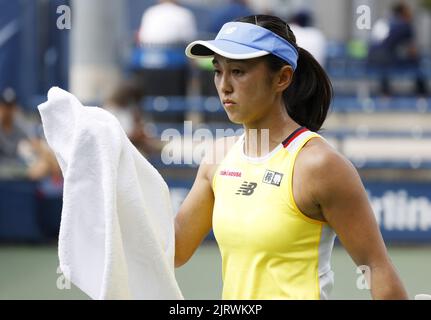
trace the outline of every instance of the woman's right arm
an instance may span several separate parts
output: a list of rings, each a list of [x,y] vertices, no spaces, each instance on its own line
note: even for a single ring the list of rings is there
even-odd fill
[[[209,232],[212,227],[212,217],[214,202],[214,195],[212,187],[212,180],[219,163],[223,160],[227,153],[240,136],[230,136],[215,140],[209,151],[202,160],[194,183],[189,193],[180,208],[175,219],[175,267],[180,267],[188,261]]]
[[[211,182],[212,176],[211,172],[214,167],[210,164],[206,164],[204,160],[200,166],[194,183],[189,193],[182,204],[175,218],[175,267],[179,267],[187,262],[210,231],[212,226],[212,214],[214,202],[214,197]]]

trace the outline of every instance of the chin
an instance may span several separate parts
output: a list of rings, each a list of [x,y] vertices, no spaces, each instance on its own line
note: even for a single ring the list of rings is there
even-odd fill
[[[232,114],[228,113],[227,114],[227,115],[230,121],[231,122],[235,124],[241,124],[239,125],[243,124],[243,119],[241,118],[237,115]]]

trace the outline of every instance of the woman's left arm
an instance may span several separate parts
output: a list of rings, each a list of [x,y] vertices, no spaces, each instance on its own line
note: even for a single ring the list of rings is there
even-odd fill
[[[308,147],[306,161],[307,182],[311,182],[308,188],[313,201],[319,208],[325,219],[334,230],[340,241],[348,252],[357,266],[366,266],[366,270],[370,271],[370,284],[372,299],[409,299],[406,291],[389,257],[379,228],[368,199],[366,191],[356,170],[350,162],[328,145],[319,141]]]

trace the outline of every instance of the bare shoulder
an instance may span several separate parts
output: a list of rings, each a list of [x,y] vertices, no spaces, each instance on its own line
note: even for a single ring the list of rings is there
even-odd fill
[[[295,165],[295,169],[302,179],[307,179],[304,181],[310,181],[309,187],[316,191],[321,192],[332,190],[336,187],[342,187],[344,181],[351,179],[358,179],[359,176],[354,166],[346,157],[341,154],[327,142],[325,140],[318,138],[314,138],[309,141],[306,144],[299,153]]]
[[[297,157],[297,162],[301,165],[312,171],[329,170],[340,165],[350,165],[350,161],[348,160],[333,147],[329,143],[322,139],[318,138],[313,138],[308,141],[304,146],[299,153]]]

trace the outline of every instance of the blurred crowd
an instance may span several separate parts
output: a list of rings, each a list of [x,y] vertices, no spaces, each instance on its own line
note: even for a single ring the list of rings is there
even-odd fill
[[[23,179],[38,180],[50,177],[54,179],[61,179],[61,172],[55,157],[45,140],[41,126],[39,121],[32,121],[25,116],[18,104],[15,92],[12,88],[5,88],[0,95],[0,178],[5,179]]]
[[[368,59],[371,66],[379,69],[381,90],[384,95],[390,95],[394,92],[391,90],[390,75],[391,70],[397,70],[401,72],[407,68],[414,71],[415,75],[415,94],[423,96],[427,95],[428,91],[425,75],[422,72],[420,65],[421,54],[417,45],[414,26],[414,14],[408,4],[404,2],[394,4],[391,10],[391,16],[387,19],[381,19],[376,22],[372,31],[373,38],[371,38]]]
[[[224,23],[231,21],[239,17],[256,14],[246,0],[231,0],[214,10],[205,22],[203,30],[196,30],[197,23],[192,11],[180,5],[177,1],[163,0],[147,9],[143,14],[136,45],[142,56],[135,68],[136,78],[148,95],[174,95],[183,96],[189,93],[207,96],[216,94],[212,81],[212,66],[210,61],[186,61],[183,52],[186,43],[195,39],[197,34],[208,38],[213,38]],[[392,95],[391,78],[395,73],[412,72],[415,84],[411,93],[423,96],[428,95],[427,80],[421,68],[421,59],[422,55],[417,44],[416,34],[414,26],[414,14],[408,3],[404,1],[400,1],[393,4],[387,11],[387,16],[376,20],[367,40],[360,39],[361,47],[365,48],[363,68],[370,76],[377,74],[379,85],[378,92],[385,96]],[[305,7],[282,17],[288,22],[296,37],[298,45],[308,50],[319,62],[322,66],[327,67],[329,41],[325,35],[316,25],[312,11]],[[345,55],[349,55],[350,50],[346,49]],[[278,12],[266,12],[271,15]],[[164,85],[160,86],[162,80]]]
[[[36,181],[45,179],[57,183],[63,181],[62,173],[55,156],[45,138],[40,117],[34,118],[37,114],[26,114],[19,105],[15,92],[12,88],[6,88],[0,94],[0,179],[15,179]],[[145,124],[139,106],[142,95],[141,90],[132,84],[125,82],[115,89],[105,102],[102,107],[116,116],[129,139],[143,155],[150,155],[156,153],[160,153],[162,146],[158,139],[151,138],[145,131]]]
[[[207,34],[209,38],[213,38],[224,23],[243,16],[251,15],[255,13],[245,0],[232,0],[215,10],[206,23],[205,30],[197,30],[197,20],[192,11],[176,1],[168,0],[161,0],[143,12],[140,27],[136,32],[135,47],[139,55],[131,72],[125,79],[103,102],[103,107],[117,117],[131,141],[144,155],[160,154],[162,146],[158,140],[149,135],[146,129],[146,119],[142,110],[142,102],[145,96],[185,96],[191,93],[206,96],[216,95],[213,80],[212,64],[208,61],[192,62],[187,60],[184,54],[185,44],[196,39],[198,34]],[[44,137],[41,123],[37,112],[28,117],[23,113],[14,90],[8,87],[2,90],[0,97],[0,179],[23,178],[33,180],[50,179],[61,180],[61,172],[55,158]],[[418,48],[413,24],[414,14],[406,2],[395,3],[391,10],[391,17],[376,21],[369,38],[367,65],[379,71],[381,94],[391,95],[390,71],[395,69],[408,68],[415,72],[415,95],[428,95],[427,80],[423,74],[419,63],[421,54]],[[322,31],[316,25],[312,12],[308,10],[299,10],[284,18],[288,22],[297,39],[298,45],[308,50],[325,67],[328,51],[328,41]],[[267,12],[274,14],[278,12]]]

